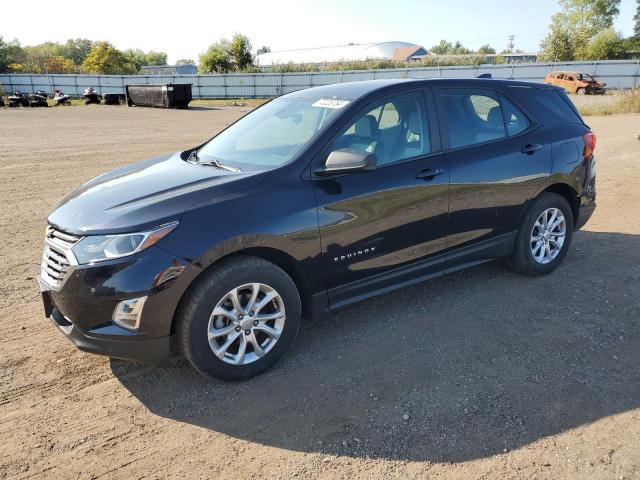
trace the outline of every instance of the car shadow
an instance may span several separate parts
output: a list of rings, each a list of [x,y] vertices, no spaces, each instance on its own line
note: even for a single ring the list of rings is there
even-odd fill
[[[495,262],[387,294],[334,312],[325,319],[309,322],[286,360],[263,376],[242,383],[226,383],[200,377],[181,359],[169,368],[155,369],[112,359],[112,371],[119,381],[154,414],[257,443],[297,451],[380,458],[458,462],[490,456],[640,406],[640,329],[638,325],[640,278],[640,235],[587,232],[578,232],[564,264],[551,275],[535,278],[521,277]]]

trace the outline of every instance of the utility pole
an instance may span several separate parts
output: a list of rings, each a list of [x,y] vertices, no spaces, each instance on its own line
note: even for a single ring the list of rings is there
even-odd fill
[[[514,39],[514,35],[512,34],[507,37],[508,41],[507,42],[507,53],[513,53],[514,51],[515,46]]]

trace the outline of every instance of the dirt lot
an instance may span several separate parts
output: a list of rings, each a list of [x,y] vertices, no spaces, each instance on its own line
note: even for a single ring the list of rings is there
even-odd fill
[[[406,478],[513,478],[640,479],[640,141],[640,115],[591,118],[587,121],[597,133],[599,207],[585,230],[577,234],[566,261],[554,274],[537,280],[516,276],[497,262],[409,288],[338,311],[323,321],[308,323],[292,354],[277,369],[246,383],[226,383],[202,379],[181,362],[163,370],[78,352],[43,316],[36,280],[46,216],[65,193],[97,174],[126,163],[196,144],[242,113],[242,108],[167,111],[103,106],[0,111],[0,256],[0,478]]]

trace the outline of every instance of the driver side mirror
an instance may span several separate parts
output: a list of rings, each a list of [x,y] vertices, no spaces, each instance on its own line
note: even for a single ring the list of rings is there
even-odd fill
[[[328,157],[323,168],[315,170],[314,173],[319,176],[325,176],[362,171],[370,171],[375,169],[377,165],[377,157],[375,153],[370,153],[365,151],[348,148],[342,148],[331,152]]]

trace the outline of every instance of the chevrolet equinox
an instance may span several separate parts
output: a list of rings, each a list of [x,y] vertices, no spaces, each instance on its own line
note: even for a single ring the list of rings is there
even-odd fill
[[[184,355],[199,372],[226,380],[252,377],[274,365],[291,346],[305,318],[440,275],[502,257],[520,274],[545,275],[557,268],[569,250],[573,232],[585,224],[595,210],[595,137],[562,89],[548,85],[485,79],[364,81],[317,87],[283,95],[250,112],[208,141],[192,149],[128,165],[95,178],[65,197],[49,217],[39,280],[46,315],[80,350],[159,365],[165,364],[173,352]]]

